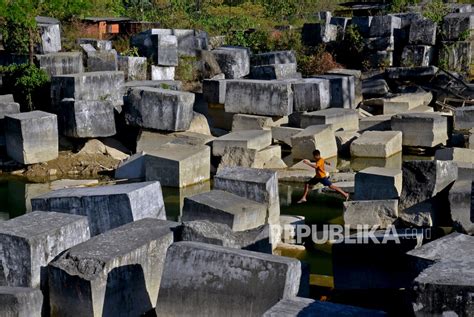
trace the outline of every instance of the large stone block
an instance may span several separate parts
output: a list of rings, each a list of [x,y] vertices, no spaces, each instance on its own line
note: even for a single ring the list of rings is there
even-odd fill
[[[293,94],[290,82],[280,81],[248,80],[231,80],[226,82],[225,109],[226,112],[274,116],[285,116],[290,115],[293,111]]]
[[[194,94],[186,92],[176,91],[165,89],[142,87],[138,87],[130,89],[125,99],[125,107],[124,105],[125,118],[128,124],[145,128],[149,128],[158,130],[175,131],[184,131],[188,129],[191,123],[193,116]]]
[[[380,97],[384,96],[389,93],[389,88],[387,82],[383,79],[367,79],[369,80],[364,80],[362,83],[362,93],[364,97]]]
[[[138,316],[146,313],[152,309],[158,297],[167,248],[173,243],[173,235],[171,228],[176,227],[176,223],[155,219],[142,219],[114,229],[93,238],[68,250],[53,261],[48,265],[49,289],[51,311],[53,315],[68,316]]]
[[[0,222],[0,279],[1,285],[41,288],[46,291],[47,281],[44,271],[48,263],[65,250],[89,239],[90,235],[87,218],[82,216],[62,214],[63,213],[35,211],[7,221]]]
[[[74,74],[83,72],[83,65],[82,54],[79,52],[60,52],[58,53],[51,53],[43,55],[36,55],[36,58],[39,68],[44,70],[49,76],[54,76],[68,74]]]
[[[167,48],[167,54],[172,54],[169,56],[174,58],[174,52],[176,49],[174,44],[172,44],[173,40],[168,36],[175,36],[177,40],[177,51],[179,55],[186,56],[196,56],[196,50],[201,49],[207,49],[207,36],[205,33],[188,29],[151,29],[135,35],[131,39],[131,45],[139,48],[141,55],[148,56],[152,56],[158,48],[158,38],[161,37],[167,36],[166,46],[161,44],[163,53],[163,48]]]
[[[178,38],[174,35],[157,35],[151,37],[153,42],[157,41],[156,42],[156,53],[156,57],[152,57],[157,65],[166,66],[178,66]]]
[[[114,135],[116,131],[114,115],[114,105],[109,101],[86,101],[80,100],[76,101],[72,99],[63,99],[60,109],[59,118],[59,126],[62,134],[66,136],[77,138],[86,138],[105,137]]]
[[[180,187],[184,187],[205,181],[210,178],[210,147],[202,145],[166,144],[153,150],[149,151],[145,161],[145,172],[147,181],[158,180],[163,186]]]
[[[296,134],[291,137],[293,159],[310,159],[313,157],[312,152],[316,149],[320,150],[322,157],[329,158],[337,155],[337,145],[333,129],[331,125],[314,125],[306,128],[302,131]]]
[[[226,88],[226,79],[204,79],[203,82],[203,88],[202,86],[204,100],[211,104],[225,104]]]
[[[212,245],[193,242],[178,242],[169,247],[166,259],[159,296],[156,305],[157,315],[162,316],[202,315],[213,316],[233,315],[260,316],[282,298],[290,298],[297,295],[301,273],[300,262],[294,259],[247,251],[227,248]],[[175,296],[179,296],[181,300],[177,301]]]
[[[403,80],[414,79],[430,78],[433,76],[435,76],[438,71],[438,68],[434,66],[427,66],[423,67],[390,67],[385,69],[386,76],[390,79],[399,79]]]
[[[181,81],[171,80],[142,80],[138,81],[129,81],[125,83],[124,84],[122,90],[122,91],[125,96],[129,88],[142,87],[149,87],[167,89],[179,91],[182,89],[182,83]]]
[[[266,221],[270,224],[279,224],[280,210],[278,188],[278,182],[277,173],[269,170],[238,167],[230,167],[219,170],[214,179],[214,189],[226,191],[245,198],[267,205],[267,216]]]
[[[442,30],[443,38],[446,40],[472,40],[474,36],[473,32],[474,28],[474,12],[468,12],[464,13],[451,13],[445,16],[443,21]]]
[[[455,109],[454,114],[454,128],[457,130],[469,130],[473,128],[474,128],[474,106],[469,106],[465,107],[460,107]]]
[[[409,38],[409,43],[413,45],[436,45],[437,23],[429,19],[422,19],[424,20],[419,20],[415,23],[410,25]]]
[[[370,30],[370,26],[372,22],[373,17],[371,16],[353,16],[351,20],[351,24],[356,27],[360,34],[364,37],[368,37],[369,35]]]
[[[383,114],[387,115],[390,114],[397,114],[407,112],[415,112],[418,107],[429,105],[433,99],[433,94],[430,92],[417,92],[413,93],[408,93],[391,96],[392,97],[383,98]]]
[[[385,37],[373,37],[365,38],[364,41],[364,45],[367,50],[374,51],[384,51],[393,52],[395,49],[395,37],[393,36],[389,36]]]
[[[386,158],[402,151],[402,133],[399,131],[365,131],[360,137],[353,141],[350,147],[351,156],[356,157],[373,157]]]
[[[374,16],[372,20],[369,33],[371,37],[379,37],[394,36],[394,29],[401,29],[401,18],[391,15],[381,15],[379,16]]]
[[[236,79],[244,77],[250,73],[250,60],[249,51],[247,48],[239,47],[228,47],[220,47],[212,51],[212,55],[213,54],[222,71],[225,75],[225,79]]]
[[[448,139],[448,127],[447,118],[438,114],[418,113],[409,113],[405,114],[399,114],[392,117],[391,122],[392,130],[397,131],[402,131],[403,135],[403,146],[426,147],[434,147],[438,145],[445,145]]]
[[[212,146],[212,152],[214,156],[222,156],[224,153],[226,147],[238,147],[248,149],[260,150],[271,145],[272,139],[272,135],[271,131],[265,130],[244,130],[240,131],[236,131],[229,133],[214,140]]]
[[[308,79],[303,79],[292,82],[293,95],[294,99],[294,111],[303,111],[320,110],[328,108],[330,105],[330,81],[325,79],[313,78],[306,78]]]
[[[254,79],[267,80],[281,80],[295,78],[301,78],[301,74],[297,72],[297,63],[289,63],[287,64],[280,64],[266,65],[252,66],[250,72],[250,78]]]
[[[471,235],[474,234],[474,217],[472,216],[472,212],[474,208],[472,201],[473,184],[471,179],[467,180],[457,180],[452,187],[449,192],[449,200],[451,212],[451,217],[453,221],[453,224],[457,231],[463,232]]]
[[[331,96],[330,101],[330,106],[336,108],[346,108],[353,109],[357,106],[356,102],[355,89],[355,77],[351,76],[337,75],[319,75],[314,78],[320,78],[329,80],[330,84],[330,92]]]
[[[305,45],[310,46],[317,46],[318,44],[327,43],[334,41],[336,41],[338,32],[337,25],[329,24],[328,20],[327,23],[304,23],[302,31],[302,40]]]
[[[113,48],[112,41],[110,40],[104,40],[92,38],[80,38],[76,41],[79,45],[84,44],[89,44],[97,50],[103,51],[112,50]]]
[[[43,295],[39,289],[18,287],[0,287],[0,315],[6,317],[41,317],[41,313],[43,302]]]
[[[268,65],[281,64],[293,64],[297,63],[295,51],[274,51],[272,52],[268,52],[256,54],[252,55],[251,62],[252,66]]]
[[[448,161],[453,161],[459,163],[469,163],[474,164],[474,150],[472,149],[458,148],[444,148],[436,151],[435,155],[435,159],[437,160]]]
[[[279,145],[272,145],[260,150],[250,149],[239,147],[226,147],[222,156],[218,169],[225,167],[232,167],[239,166],[243,167],[262,168],[278,168],[278,166],[281,166],[281,162],[279,164],[277,161],[275,166],[273,160],[277,160],[281,161],[281,148]]]
[[[300,124],[301,128],[306,128],[310,126],[317,125],[327,125],[331,124],[334,131],[341,130],[359,130],[359,116],[357,111],[352,109],[329,108],[327,109],[311,112],[301,114],[301,120]]]
[[[121,89],[124,82],[124,73],[119,71],[104,71],[100,72],[90,72],[84,73],[53,76],[51,82],[51,93],[52,105],[57,108],[64,97],[65,98],[72,98],[76,100],[109,100],[113,102],[114,106],[119,106],[123,104],[123,95]]]
[[[6,115],[5,118],[5,137],[8,156],[23,164],[31,164],[53,160],[58,157],[58,127],[57,116],[53,114],[40,111],[32,111],[30,112]]]
[[[241,114],[234,114],[232,122],[232,131],[251,130],[271,130],[272,127],[277,126],[288,123],[288,117],[274,117],[253,115]]]
[[[474,48],[474,41],[458,41],[452,42],[443,42],[440,49],[438,58],[441,63],[443,67],[449,70],[458,72],[469,73],[472,62],[473,64]]]
[[[326,74],[340,75],[349,77],[353,77],[354,83],[355,105],[358,105],[363,100],[362,93],[362,73],[360,70],[354,69],[335,68],[326,72]]]
[[[402,170],[377,167],[369,167],[357,173],[355,177],[355,200],[386,200],[397,199],[400,195],[402,191]]]
[[[359,122],[359,127],[360,131],[387,131],[391,130],[391,119],[392,115],[374,115],[376,116],[364,117],[366,118],[361,118]]]
[[[176,67],[172,66],[161,66],[151,65],[150,69],[151,73],[150,76],[151,80],[157,81],[158,80],[165,81],[163,80],[170,81],[174,81],[175,77]]]
[[[118,58],[118,70],[123,71],[125,76],[125,81],[143,81],[147,79],[147,59],[144,57],[120,56]]]
[[[292,146],[291,137],[303,131],[303,129],[290,127],[282,126],[280,127],[272,127],[271,129],[272,133],[272,137],[273,139],[284,143],[290,146]]]
[[[355,229],[359,226],[367,226],[371,227],[376,226],[382,229],[388,228],[394,224],[398,217],[398,200],[358,200],[356,201],[352,201],[344,202],[344,224],[350,226]]]
[[[212,191],[185,198],[183,210],[182,221],[208,220],[208,221],[227,225],[234,231],[243,231],[256,228],[265,224],[267,211],[267,207],[263,204],[252,201],[234,194],[219,190],[212,190]]]
[[[143,182],[108,186],[102,186],[86,188],[72,188],[56,190],[46,194],[34,198],[31,202],[33,210],[38,210],[53,211],[70,214],[83,215],[88,217],[91,236],[94,236],[125,224],[144,218],[151,218],[166,219],[165,211],[160,182]]]
[[[404,48],[402,53],[402,57],[401,66],[411,67],[415,67],[428,66],[432,64],[434,58],[434,54],[435,50],[434,46],[422,45],[409,45]]]

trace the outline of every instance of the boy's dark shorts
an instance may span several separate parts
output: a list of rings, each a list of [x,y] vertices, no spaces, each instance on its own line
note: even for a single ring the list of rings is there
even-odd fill
[[[328,177],[322,178],[312,177],[308,182],[307,180],[306,184],[311,185],[315,185],[319,183],[323,184],[325,186],[331,186],[332,184]]]

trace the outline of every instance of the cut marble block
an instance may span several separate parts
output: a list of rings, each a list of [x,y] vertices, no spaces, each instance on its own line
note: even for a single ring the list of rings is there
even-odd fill
[[[382,99],[383,101],[383,114],[385,115],[396,114],[405,112],[416,111],[417,107],[429,105],[433,99],[433,94],[430,92],[418,92],[414,93],[409,93],[398,95],[391,97]]]
[[[175,67],[173,66],[161,66],[151,65],[151,74],[150,76],[151,80],[175,80]]]
[[[284,143],[290,146],[292,146],[291,139],[291,137],[297,134],[302,131],[303,131],[303,129],[284,126],[279,126],[281,127],[272,127],[271,129],[272,133],[272,137],[273,139]]]
[[[252,55],[251,60],[251,64],[254,66],[262,65],[283,64],[289,64],[297,62],[296,55],[294,51],[271,51],[273,52],[268,52],[256,54]]]
[[[167,248],[173,243],[173,233],[171,229],[177,226],[177,223],[155,219],[147,219],[139,220],[114,229],[93,238],[66,251],[48,265],[50,306],[52,313],[61,316],[139,316],[146,313],[152,309],[158,297]]]
[[[357,106],[355,92],[356,94],[355,78],[354,76],[334,75],[327,74],[329,75],[319,75],[314,77],[329,80],[330,84],[330,107],[336,108],[340,108],[353,109]]]
[[[457,130],[469,130],[473,128],[474,128],[474,106],[467,106],[463,107],[460,107],[455,109],[454,116],[454,128]]]
[[[400,17],[398,17],[391,15],[382,15],[380,16],[374,16],[372,20],[369,33],[371,37],[378,37],[393,36],[395,30],[401,28],[401,21]]]
[[[288,117],[273,117],[252,115],[242,114],[236,114],[233,116],[232,127],[232,131],[247,130],[271,130],[272,127],[277,126],[288,123]]]
[[[225,109],[226,112],[247,114],[251,114],[271,116],[287,116],[293,113],[293,94],[291,82],[270,80],[230,80],[226,82]]]
[[[371,51],[382,51],[393,52],[395,49],[395,37],[393,36],[388,36],[384,37],[374,37],[366,38],[362,41],[364,41],[365,48]]]
[[[344,130],[335,132],[336,144],[337,144],[338,152],[339,154],[343,154],[345,155],[350,154],[350,149],[351,145],[354,141],[360,137],[360,133],[356,131],[342,131]]]
[[[47,285],[47,281],[43,271],[49,262],[65,250],[89,239],[90,235],[87,218],[82,216],[51,212],[35,211],[0,223],[0,281],[2,285],[40,288],[44,290]]]
[[[325,79],[317,78],[309,78],[297,80],[292,82],[292,86],[294,99],[294,111],[303,111],[320,110],[328,108],[330,105],[331,98],[330,91],[330,81]]]
[[[473,32],[474,28],[474,12],[467,12],[463,13],[451,13],[445,16],[443,20],[442,30],[443,38],[446,40],[452,40],[456,41],[461,40],[472,40],[474,36],[472,32]]]
[[[0,315],[6,317],[41,317],[41,314],[43,302],[43,295],[41,290],[33,288],[13,287],[6,287],[0,286]]]
[[[125,77],[124,77],[126,81],[142,81],[147,80],[147,59],[144,57],[120,56],[118,58],[118,70],[123,71]]]
[[[371,227],[376,226],[382,229],[388,228],[394,224],[398,217],[398,200],[359,200],[353,201],[344,202],[344,221],[345,225],[348,225],[355,229],[359,226],[367,226]]]
[[[271,159],[276,159],[281,160],[281,147],[278,145],[272,145],[260,150],[241,148],[243,147],[226,147],[222,156],[218,169],[225,167],[237,167],[235,166],[258,168],[270,168],[266,166],[275,164]],[[279,165],[282,165],[277,162],[275,163]]]
[[[360,131],[387,131],[391,130],[391,119],[392,115],[376,115],[369,117],[361,118],[359,122],[359,127]]]
[[[118,71],[118,64],[117,53],[115,50],[101,51],[95,51],[91,51],[85,52],[86,58],[86,72],[91,72],[114,71]]]
[[[146,87],[139,87],[130,89],[125,99],[125,104],[124,109],[126,122],[131,125],[158,130],[173,131],[184,131],[189,128],[193,117],[193,108],[195,97],[193,93],[172,90]]]
[[[219,137],[213,141],[212,150],[213,156],[222,156],[224,153],[226,147],[239,147],[243,148],[248,149],[260,150],[270,145],[272,141],[272,135],[271,131],[265,130],[245,130],[241,131],[237,131],[229,133],[223,136]]]
[[[403,146],[426,147],[434,147],[438,145],[445,145],[448,139],[448,123],[446,117],[438,114],[418,113],[409,113],[405,114],[399,114],[392,117],[391,122],[392,130],[397,131],[402,131],[403,135]]]
[[[443,67],[447,69],[457,71],[455,72],[469,73],[474,60],[474,41],[445,41],[447,42],[442,42],[439,53],[438,60],[443,62]]]
[[[171,245],[167,253],[160,291],[156,307],[157,316],[182,316],[200,314],[208,316],[240,315],[249,316],[260,316],[283,298],[293,298],[298,292],[301,275],[301,266],[298,260],[277,256],[242,250],[226,248],[208,244],[193,242],[178,242]],[[177,301],[176,297],[180,296],[181,300]]]
[[[424,19],[418,21],[410,26],[409,37],[409,43],[415,45],[436,45],[437,23],[429,19]]]
[[[399,131],[366,131],[350,145],[351,156],[356,157],[377,157],[384,158],[389,157],[397,153],[402,151],[402,133]]]
[[[474,149],[456,148],[443,148],[445,149],[440,149],[436,151],[435,155],[435,159],[437,160],[452,161],[462,163],[469,163],[474,164]]]
[[[267,207],[263,204],[252,201],[234,194],[219,190],[213,190],[209,192],[185,198],[183,210],[182,221],[207,220],[211,222],[221,223],[227,225],[234,231],[243,231],[256,228],[265,224],[267,211]]]
[[[203,93],[203,97],[205,101],[211,104],[225,104],[226,88],[226,79],[204,79],[202,86]]]
[[[332,125],[314,125],[306,128],[302,131],[296,134],[291,137],[293,159],[312,159],[313,156],[312,152],[316,149],[320,150],[322,157],[329,158],[337,155],[337,145]]]
[[[413,67],[420,66],[428,66],[433,63],[434,57],[435,47],[427,45],[408,45],[403,49],[402,57],[401,66]]]
[[[165,144],[155,149],[148,152],[145,161],[145,167],[146,181],[157,180],[164,186],[179,187],[184,187],[205,181],[210,178],[210,161],[211,155],[209,146],[203,145],[167,144]]]
[[[220,47],[212,51],[211,51],[225,76],[226,79],[236,79],[244,77],[250,73],[250,64],[249,49],[242,47],[232,47]]]
[[[164,66],[178,66],[179,61],[178,54],[178,38],[174,35],[169,35],[159,34],[152,37],[152,41],[156,41],[156,55],[155,61],[157,65]]]
[[[270,224],[279,224],[280,210],[277,173],[269,170],[238,167],[229,167],[219,170],[214,179],[214,189],[226,191],[234,194],[266,205],[267,207],[267,216],[266,221]]]
[[[335,132],[336,131],[341,129],[346,131],[349,130],[359,130],[359,116],[357,111],[352,109],[329,108],[327,109],[311,112],[301,114],[301,120],[300,124],[301,128],[307,128],[308,126],[319,125],[326,125],[331,124]]]
[[[453,225],[457,231],[466,233],[471,235],[474,234],[474,217],[472,215],[474,210],[474,206],[472,203],[472,199],[473,183],[471,178],[467,180],[458,180],[454,183],[449,192],[449,200],[451,212],[451,217],[453,221]]]
[[[32,199],[31,203],[34,210],[38,210],[53,211],[70,214],[84,215],[88,217],[91,236],[94,236],[125,224],[134,221],[144,218],[151,218],[166,219],[165,208],[161,190],[161,186],[159,182],[143,182],[108,186],[102,186],[86,188],[72,188],[56,190]]]
[[[49,161],[58,157],[58,128],[57,115],[40,111],[32,111],[23,113],[5,115],[5,138],[8,157],[9,156],[21,164],[31,164]]]
[[[36,55],[37,64],[39,64],[39,68],[45,71],[50,77],[58,75],[70,74],[83,73],[83,63],[82,54],[79,52],[59,52],[57,53],[52,53],[41,55]]]
[[[378,200],[397,199],[400,195],[402,191],[402,170],[376,167],[369,167],[357,173],[355,179],[355,200]]]

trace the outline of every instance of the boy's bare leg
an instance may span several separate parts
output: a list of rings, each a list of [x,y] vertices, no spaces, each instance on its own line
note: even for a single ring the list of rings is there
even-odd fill
[[[349,194],[345,192],[340,188],[334,185],[331,185],[328,187],[336,191],[342,195],[346,200],[349,196]]]
[[[302,197],[297,203],[303,203],[307,201],[307,195],[309,191],[309,184],[305,184],[304,191],[304,193]]]

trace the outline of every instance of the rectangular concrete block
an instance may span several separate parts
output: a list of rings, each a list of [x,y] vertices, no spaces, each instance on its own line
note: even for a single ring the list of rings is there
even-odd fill
[[[472,40],[474,36],[472,32],[474,29],[474,12],[467,12],[463,13],[451,13],[445,16],[443,20],[442,30],[443,38],[446,40]]]
[[[359,121],[359,127],[360,131],[387,131],[391,130],[391,119],[392,115],[376,115],[374,116],[362,118]]]
[[[152,309],[158,297],[167,248],[173,243],[173,235],[171,228],[176,227],[176,223],[155,219],[147,219],[139,220],[114,229],[93,238],[68,250],[50,263],[48,267],[50,302],[52,314],[63,316],[138,316],[146,313]]]
[[[86,138],[105,137],[114,135],[116,132],[114,113],[114,105],[109,101],[88,101],[80,100],[76,101],[72,99],[64,99],[61,103],[59,115],[59,125],[61,132],[63,135],[75,138]]]
[[[397,199],[400,195],[402,191],[402,171],[395,169],[376,167],[369,167],[357,173],[355,177],[355,200],[386,200]]]
[[[397,114],[407,112],[416,112],[417,107],[425,106],[429,105],[433,99],[433,94],[430,92],[417,92],[415,93],[411,93],[401,94],[386,98],[383,98],[383,114],[387,115],[392,114]]]
[[[184,131],[188,129],[191,123],[193,116],[194,94],[187,92],[175,91],[166,89],[143,87],[139,87],[130,89],[125,99],[124,111],[126,122],[130,125],[159,130],[172,131]]]
[[[225,104],[226,88],[226,79],[204,79],[203,82],[203,88],[202,86],[204,100],[211,104]]]
[[[330,105],[331,100],[330,87],[330,81],[325,79],[315,78],[306,78],[308,79],[303,79],[292,82],[292,86],[294,99],[294,111],[303,111],[320,110],[328,108]]]
[[[437,23],[431,20],[427,19],[423,19],[418,21],[410,26],[409,37],[409,43],[413,45],[435,45],[436,43],[437,27]]]
[[[41,313],[43,302],[43,297],[42,293],[39,289],[18,287],[0,287],[0,315],[6,317],[41,317]]]
[[[334,131],[341,130],[359,130],[359,115],[357,111],[352,109],[329,108],[327,109],[311,112],[301,114],[301,120],[300,124],[301,128],[306,128],[313,125],[327,125],[331,124],[334,130]]]
[[[178,66],[178,38],[174,35],[156,35],[151,37],[152,41],[156,41],[156,57],[154,60],[157,65],[166,66]]]
[[[56,190],[46,194],[34,198],[31,202],[33,210],[38,210],[53,211],[70,214],[83,215],[88,217],[91,236],[94,236],[125,224],[144,218],[151,218],[166,219],[165,211],[160,182],[142,182],[140,183],[134,183],[109,186],[103,186],[84,188],[71,188]]]
[[[260,150],[270,145],[272,141],[272,135],[271,131],[265,130],[243,130],[241,131],[235,131],[222,136],[217,138],[213,141],[212,148],[212,152],[214,156],[222,156],[224,153],[226,147],[238,147],[248,149]]]
[[[225,112],[275,116],[285,116],[290,115],[293,111],[293,94],[290,82],[280,81],[250,80],[229,80],[226,84]]]
[[[457,130],[469,130],[473,128],[474,128],[474,106],[468,106],[464,107],[460,107],[455,109],[454,114],[454,128]]]
[[[279,224],[280,210],[278,188],[278,182],[277,173],[269,170],[238,167],[229,167],[219,170],[214,179],[214,189],[226,191],[259,203],[266,204],[267,208],[267,213],[266,222],[270,224]]]
[[[40,111],[32,111],[30,112],[6,115],[5,118],[5,137],[8,157],[9,156],[21,164],[31,164],[53,160],[58,157],[58,128],[57,115]]]
[[[474,164],[474,149],[456,148],[442,148],[444,149],[440,149],[435,152],[435,159],[437,160],[448,161],[452,161],[460,163],[469,163]]]
[[[291,137],[293,159],[309,159],[313,158],[312,152],[316,149],[320,150],[322,157],[329,158],[337,155],[337,146],[333,128],[332,125],[312,125],[314,126],[309,126],[302,131],[296,134]]]
[[[402,53],[402,57],[401,66],[414,67],[430,66],[433,63],[435,55],[435,47],[427,45],[409,45],[404,48]]]
[[[218,170],[225,167],[237,167],[235,166],[258,168],[282,168],[281,154],[281,147],[278,145],[272,145],[260,150],[250,149],[239,147],[226,147],[219,164]],[[282,167],[286,169],[286,164]]]
[[[41,288],[47,287],[47,281],[44,270],[48,263],[65,250],[90,238],[87,218],[82,216],[51,212],[35,211],[0,223],[0,279],[1,285]]]
[[[179,187],[179,188],[206,181],[210,179],[210,159],[211,155],[209,146],[203,145],[166,144],[165,144],[147,153],[145,161],[145,168],[146,180],[151,181],[158,181],[164,186]]]
[[[107,51],[93,51],[85,52],[86,56],[86,71],[89,72],[114,71],[118,71],[118,65],[117,52],[114,50],[109,50]]]
[[[53,108],[58,107],[63,98],[72,98],[76,100],[111,100],[115,107],[123,104],[123,96],[121,91],[121,87],[124,82],[124,73],[119,71],[102,71],[100,72],[91,72],[53,76],[51,80],[51,96]]]
[[[303,129],[284,126],[279,126],[281,127],[272,127],[271,129],[272,133],[272,137],[273,139],[284,143],[290,146],[292,146],[291,137],[303,131]]]
[[[398,200],[358,200],[356,201],[350,201],[344,202],[344,224],[350,226],[355,229],[359,226],[367,226],[371,227],[376,226],[382,229],[388,228],[394,224],[398,217]]]
[[[250,72],[250,78],[254,79],[265,80],[279,80],[295,78],[301,78],[301,74],[297,72],[297,63],[288,63],[286,64],[278,64],[266,65],[252,66]]]
[[[244,77],[250,73],[250,62],[249,49],[242,47],[220,47],[211,51],[225,76],[226,79],[236,79]]]
[[[403,134],[403,146],[422,147],[434,147],[438,145],[445,145],[448,139],[448,127],[447,118],[438,114],[418,113],[409,113],[405,114],[399,114],[392,117],[391,122],[392,130],[397,131],[401,131]]]
[[[36,55],[37,65],[38,63],[39,68],[44,70],[50,77],[59,75],[70,74],[83,73],[83,63],[82,54],[79,52],[59,52],[57,53],[52,53],[41,55]]]
[[[118,58],[118,70],[124,72],[125,80],[128,81],[138,81],[147,80],[147,59],[144,57],[120,56]]]
[[[212,191],[185,198],[184,203],[183,212],[181,220],[184,221],[207,220],[211,222],[221,223],[226,225],[234,231],[243,231],[256,228],[265,224],[267,211],[266,205],[252,201],[234,194],[219,190],[212,190]]]
[[[355,78],[354,76],[334,75],[319,75],[314,78],[320,78],[329,80],[330,84],[330,92],[331,96],[330,101],[330,107],[336,108],[340,108],[353,109],[357,106],[355,92],[356,94]]]
[[[474,41],[447,41],[442,43],[439,52],[438,60],[442,62],[443,67],[453,71],[465,73],[469,73],[472,62],[473,64],[474,50]]]
[[[399,131],[366,131],[358,138],[351,143],[350,148],[351,156],[356,157],[373,157],[386,158],[402,151],[402,133]]]
[[[161,66],[151,65],[150,70],[151,71],[150,78],[155,81],[158,80],[175,80],[175,77],[176,67],[172,66]]]
[[[234,114],[232,122],[232,131],[251,130],[271,130],[272,127],[277,126],[288,123],[288,117],[274,117],[253,115],[241,114]]]
[[[281,64],[292,64],[297,62],[296,55],[294,51],[271,51],[273,52],[268,52],[256,54],[252,55],[251,62],[252,66],[266,65]]]
[[[364,40],[364,44],[366,49],[372,51],[384,51],[393,52],[395,49],[395,37],[393,36],[388,36],[384,37],[373,37],[365,38]]]
[[[290,298],[296,295],[298,291],[301,269],[299,261],[293,259],[248,251],[226,248],[212,245],[193,242],[177,242],[170,247],[167,254],[159,296],[156,306],[156,313],[160,316],[177,316],[201,314],[208,316],[238,315],[253,316],[260,316],[282,298]],[[181,300],[177,301],[175,296],[180,296]]]
[[[381,15],[379,16],[374,16],[372,20],[369,33],[371,37],[375,37],[394,36],[394,29],[401,29],[401,18],[391,15]]]

